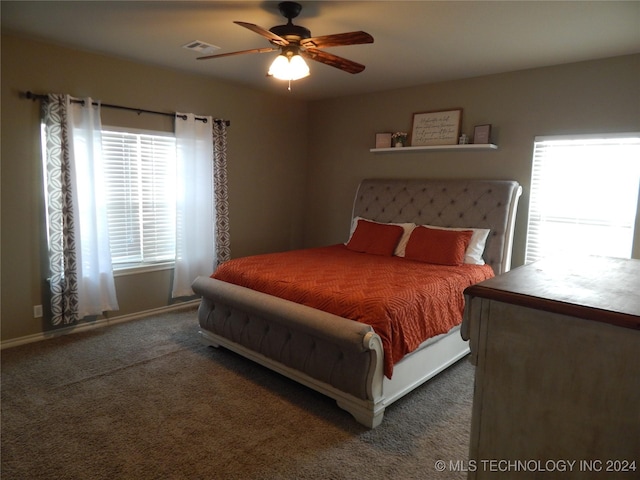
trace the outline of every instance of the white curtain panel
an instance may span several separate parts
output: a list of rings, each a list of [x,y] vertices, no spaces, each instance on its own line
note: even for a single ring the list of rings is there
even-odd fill
[[[215,222],[213,136],[213,118],[177,113],[175,120],[175,128],[177,152],[176,199],[176,255],[172,294],[172,298],[195,295],[190,286],[195,278],[202,275],[207,276],[212,274],[215,263]]]
[[[118,310],[110,251],[106,206],[106,197],[103,186],[102,138],[101,131],[100,106],[93,103],[92,98],[85,98],[83,102],[68,102],[68,120],[70,127],[70,144],[71,176],[73,188],[74,206],[78,226],[76,239],[78,278],[78,313],[80,318],[90,315],[97,315],[107,311]]]

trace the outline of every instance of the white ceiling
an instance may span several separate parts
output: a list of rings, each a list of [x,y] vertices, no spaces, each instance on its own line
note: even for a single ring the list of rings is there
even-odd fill
[[[365,72],[353,75],[317,62],[310,62],[311,76],[293,83],[292,94],[305,99],[320,99],[360,93],[381,91],[442,81],[614,56],[640,52],[640,1],[441,1],[302,1],[302,13],[293,23],[307,27],[316,36],[362,30],[371,34],[376,41],[372,44],[327,48],[329,52],[366,65]],[[287,83],[264,76],[276,53],[249,54],[202,61],[195,60],[198,54],[181,47],[189,42],[198,40],[222,47],[216,54],[271,46],[264,37],[232,23],[237,20],[255,24],[267,29],[287,22],[278,11],[277,2],[235,1],[70,1],[13,1],[1,0],[2,29],[75,48],[210,76],[267,91],[287,94]]]

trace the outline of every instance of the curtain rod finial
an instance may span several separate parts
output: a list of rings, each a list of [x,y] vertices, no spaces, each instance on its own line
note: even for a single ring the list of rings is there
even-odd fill
[[[34,94],[34,93],[30,91],[25,91],[27,92],[20,92],[19,96],[21,97],[19,98],[23,98],[35,101],[38,100],[47,98],[47,96],[45,95]]]

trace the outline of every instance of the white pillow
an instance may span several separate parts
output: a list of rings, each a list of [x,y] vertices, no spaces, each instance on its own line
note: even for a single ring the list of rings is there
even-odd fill
[[[349,241],[354,232],[357,226],[358,220],[363,219],[375,223],[401,226],[403,229],[403,233],[394,251],[394,255],[397,256],[404,257],[407,244],[412,231],[415,229],[416,225],[413,223],[390,223],[378,222],[362,217],[355,217],[352,221],[349,238]],[[345,246],[348,242],[348,239],[345,243]]]
[[[490,229],[467,228],[452,228],[428,225],[424,225],[425,227],[437,229],[458,231],[467,230],[473,231],[473,233],[465,253],[464,264],[484,265],[485,263],[483,257],[486,241],[490,232]]]

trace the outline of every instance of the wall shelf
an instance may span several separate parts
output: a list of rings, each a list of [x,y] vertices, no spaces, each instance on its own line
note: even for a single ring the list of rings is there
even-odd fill
[[[384,148],[371,148],[369,152],[376,153],[405,153],[423,151],[444,151],[448,150],[463,151],[485,151],[499,149],[496,144],[461,144],[456,145],[447,145],[425,146],[414,146],[395,148],[396,147]]]

